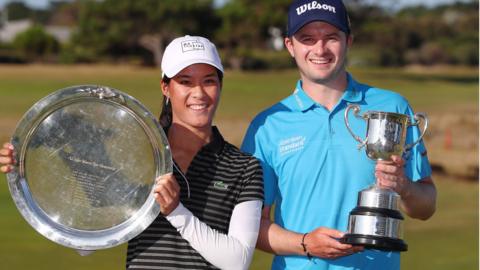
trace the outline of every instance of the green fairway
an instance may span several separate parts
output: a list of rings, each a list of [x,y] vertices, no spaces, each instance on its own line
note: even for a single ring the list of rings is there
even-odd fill
[[[416,111],[426,112],[432,117],[430,132],[426,140],[431,160],[443,161],[447,164],[454,164],[456,155],[463,157],[461,166],[478,166],[478,69],[451,69],[436,70],[366,69],[350,70],[359,81],[380,87],[398,91],[408,99]],[[402,269],[442,270],[457,269],[478,269],[479,240],[478,227],[478,181],[458,180],[456,175],[435,175],[434,179],[438,187],[437,211],[434,217],[427,221],[407,219],[405,223],[405,238],[410,250],[402,255]],[[93,84],[106,85],[123,91],[137,98],[157,116],[160,110],[161,94],[159,87],[160,71],[134,67],[94,66],[13,66],[0,66],[0,143],[8,140],[21,117],[37,100],[58,89],[78,84]],[[10,197],[5,179],[1,174],[0,179],[0,253],[1,269],[21,270],[26,269],[86,269],[95,270],[124,269],[126,245],[107,250],[98,251],[83,258],[74,251],[55,244],[34,231],[21,216]],[[298,73],[293,70],[283,71],[257,72],[248,73],[228,71],[225,78],[221,101],[215,121],[227,140],[239,146],[249,122],[259,111],[290,94],[294,88]],[[444,149],[442,136],[446,122],[452,116],[457,116],[449,126],[454,127],[456,141],[451,149]],[[251,269],[268,269],[271,256],[257,250]],[[468,167],[459,167],[463,170]]]

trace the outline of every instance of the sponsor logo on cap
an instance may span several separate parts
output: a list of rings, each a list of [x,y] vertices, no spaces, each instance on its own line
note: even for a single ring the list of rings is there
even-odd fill
[[[327,4],[318,3],[317,1],[312,1],[312,2],[305,4],[297,8],[296,7],[297,15],[300,15],[306,12],[307,11],[316,9],[325,10],[334,13],[336,13],[336,11],[335,7]]]
[[[181,44],[182,48],[182,52],[185,52],[197,50],[205,50],[205,47],[203,43],[199,41],[193,40],[189,41],[183,41]]]

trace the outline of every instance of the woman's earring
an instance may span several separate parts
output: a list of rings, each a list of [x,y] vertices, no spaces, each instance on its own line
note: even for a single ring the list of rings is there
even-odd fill
[[[168,105],[169,103],[169,97],[167,96],[166,98],[165,105]]]

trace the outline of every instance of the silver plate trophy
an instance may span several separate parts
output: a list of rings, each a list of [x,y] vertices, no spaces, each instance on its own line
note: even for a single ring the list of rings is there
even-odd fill
[[[7,175],[9,190],[20,213],[35,230],[50,240],[67,247],[78,250],[80,254],[85,255],[95,250],[108,248],[119,245],[133,238],[150,225],[159,213],[159,207],[155,200],[152,192],[156,177],[172,171],[171,155],[166,137],[162,129],[151,113],[139,102],[131,96],[114,89],[100,86],[86,85],[67,88],[55,92],[37,102],[23,117],[11,138],[16,151],[17,162],[13,171]]]
[[[402,220],[404,219],[399,209],[399,195],[393,190],[375,185],[359,192],[358,197],[357,206],[351,211],[349,216],[348,231],[340,241],[344,243],[355,245],[360,245],[370,248],[389,251],[406,251],[408,248],[407,244],[401,239],[402,235]],[[367,112],[361,116],[358,115],[360,109],[358,105],[349,105],[346,110],[344,118],[348,130],[355,139],[360,143],[359,148],[365,147],[367,156],[373,160],[389,160],[392,155],[401,155],[410,149],[421,140],[425,133],[428,126],[428,119],[423,113],[416,113],[414,117],[415,122],[411,123],[408,115],[396,113],[373,111]],[[356,117],[367,121],[367,137],[363,140],[354,133],[349,126],[348,115],[350,110],[353,110]],[[423,131],[418,140],[411,144],[405,145],[407,127],[416,126],[420,123],[421,118],[424,123]]]

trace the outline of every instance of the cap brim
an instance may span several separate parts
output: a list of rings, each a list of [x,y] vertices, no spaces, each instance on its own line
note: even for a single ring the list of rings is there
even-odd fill
[[[194,62],[189,62],[189,61],[181,63],[169,70],[162,70],[162,78],[164,74],[165,75],[169,78],[171,78],[175,76],[184,69],[191,65],[196,64],[207,64],[212,66],[224,73],[223,67],[218,65],[212,61],[206,59],[202,60],[198,59]]]
[[[287,35],[290,37],[294,35],[297,32],[303,27],[309,23],[316,21],[321,21],[329,24],[332,25],[343,32],[347,34],[348,34],[348,31],[342,27],[342,26],[337,23],[333,22],[327,18],[319,18],[315,16],[309,16],[305,21],[297,25],[291,29],[288,29],[288,31]]]

